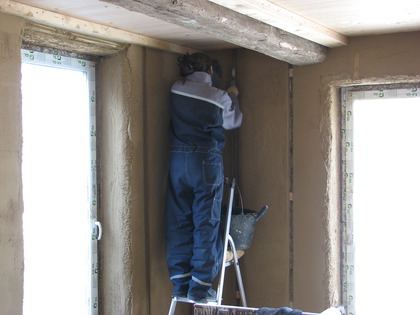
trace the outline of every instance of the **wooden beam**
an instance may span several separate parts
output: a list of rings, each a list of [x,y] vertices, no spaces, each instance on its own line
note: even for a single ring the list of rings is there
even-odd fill
[[[7,0],[0,0],[0,11],[5,13],[22,17],[30,21],[71,31],[91,36],[121,43],[135,44],[139,45],[183,54],[188,52],[190,53],[198,51],[192,48],[160,40],[108,26],[88,21],[54,12]]]
[[[343,35],[332,30],[324,26],[307,19],[292,12],[268,0],[208,0],[212,2],[263,22],[312,41],[328,47],[334,47],[346,45],[348,44],[348,38]]]
[[[102,1],[123,7],[129,10],[138,12],[190,29],[192,29],[248,49],[254,50],[277,59],[287,62],[294,65],[305,65],[319,63],[325,60],[326,56],[326,47],[284,31],[272,26],[205,0],[100,0]]]

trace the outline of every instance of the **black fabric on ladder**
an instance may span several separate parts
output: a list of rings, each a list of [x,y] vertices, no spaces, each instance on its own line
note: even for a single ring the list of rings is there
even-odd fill
[[[297,309],[292,309],[287,307],[283,307],[278,309],[264,307],[259,309],[258,308],[257,313],[259,315],[302,315],[302,311]]]

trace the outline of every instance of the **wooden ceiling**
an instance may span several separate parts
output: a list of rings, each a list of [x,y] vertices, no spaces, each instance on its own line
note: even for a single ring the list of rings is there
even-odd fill
[[[346,45],[350,37],[357,36],[414,31],[420,30],[420,0],[385,1],[373,0],[212,0],[208,1],[200,0],[196,6],[208,2],[220,8],[221,24],[225,12],[231,11],[267,24],[274,30],[285,31],[299,38],[330,48]],[[211,33],[202,27],[193,27],[194,21],[191,17],[182,22],[182,17],[174,23],[170,20],[166,19],[167,13],[163,7],[164,0],[151,1],[135,0],[2,0],[0,11],[28,16],[32,14],[19,6],[24,5],[28,8],[47,10],[48,15],[59,14],[64,21],[67,17],[94,23],[105,29],[112,29],[123,31],[131,36],[138,36],[152,39],[198,50],[209,50],[229,48],[241,46],[241,42],[225,36],[221,33]],[[176,0],[168,2],[175,5],[184,2],[194,5],[194,0]],[[149,3],[156,14],[151,14],[142,10]],[[135,8],[138,2],[144,3],[142,7]],[[225,34],[230,35],[232,30],[226,29]]]

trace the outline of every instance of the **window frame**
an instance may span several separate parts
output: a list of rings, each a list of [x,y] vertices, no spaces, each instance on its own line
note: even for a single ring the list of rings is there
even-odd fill
[[[101,223],[98,220],[98,166],[97,123],[96,82],[96,66],[97,62],[93,59],[72,57],[73,54],[63,51],[60,53],[51,53],[24,48],[21,48],[21,62],[64,69],[76,70],[85,72],[88,85],[89,99],[89,113],[90,143],[90,165],[89,188],[88,188],[91,231],[90,248],[91,279],[89,279],[91,290],[89,300],[91,315],[97,315],[99,308],[99,294],[98,290],[99,274],[98,247],[98,241],[101,237],[102,231]]]
[[[356,314],[354,301],[356,297],[355,292],[355,269],[354,258],[355,248],[353,230],[353,178],[354,174],[353,161],[353,118],[352,113],[354,101],[364,99],[399,98],[420,97],[420,83],[397,83],[393,84],[365,85],[343,87],[340,89],[341,117],[341,172],[340,176],[341,182],[341,218],[340,222],[341,228],[341,289],[342,301],[348,314]]]

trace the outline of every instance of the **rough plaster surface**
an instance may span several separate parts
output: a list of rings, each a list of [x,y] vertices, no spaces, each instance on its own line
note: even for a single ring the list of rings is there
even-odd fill
[[[102,59],[98,66],[99,80],[103,83],[99,91],[99,101],[101,108],[101,178],[102,218],[104,225],[104,237],[101,243],[102,272],[101,285],[104,314],[163,314],[168,311],[172,289],[166,267],[164,228],[164,218],[169,141],[168,127],[169,121],[168,93],[171,85],[178,75],[176,60],[177,55],[156,50],[131,46],[127,51],[113,57]],[[190,305],[180,305],[177,309],[177,314],[184,314],[190,309]]]
[[[104,233],[100,245],[100,308],[103,314],[158,314],[167,312],[172,288],[167,275],[164,244],[164,203],[166,188],[168,148],[168,129],[169,116],[167,92],[177,76],[176,55],[131,46],[127,51],[101,59],[98,65],[98,86],[100,162],[101,175],[100,188],[101,200],[99,218],[103,224]],[[285,203],[287,178],[280,185],[273,179],[286,170],[285,160],[278,161],[277,156],[282,155],[287,141],[271,129],[278,124],[278,117],[284,122],[287,116],[283,106],[278,107],[278,96],[284,103],[286,93],[278,94],[279,86],[285,88],[286,83],[275,83],[280,78],[275,75],[272,79],[273,85],[268,85],[260,91],[261,86],[254,86],[255,82],[262,82],[269,69],[278,68],[281,79],[286,68],[284,63],[258,54],[252,55],[244,52],[241,69],[244,78],[252,74],[249,81],[244,79],[241,93],[244,99],[243,108],[248,117],[248,130],[251,141],[245,141],[241,149],[245,159],[240,163],[251,170],[255,162],[261,167],[250,173],[244,171],[241,175],[249,184],[243,188],[251,207],[257,208],[268,202],[272,208],[272,222],[287,225]],[[5,62],[10,73],[5,81],[3,76],[0,84],[13,96],[2,99],[2,112],[16,117],[0,125],[8,137],[2,137],[2,169],[11,173],[2,184],[8,189],[2,189],[2,193],[11,194],[1,199],[7,201],[2,209],[2,240],[8,240],[2,251],[10,260],[2,259],[2,276],[6,276],[4,288],[13,293],[13,298],[2,294],[8,301],[0,305],[9,305],[14,310],[21,308],[23,295],[21,220],[22,205],[20,183],[20,107],[14,106],[20,102],[20,32],[24,21],[11,17],[12,25],[6,24],[7,34],[0,33],[2,46],[1,67]],[[286,254],[288,243],[288,229],[281,229],[281,235],[276,233],[262,246],[256,246],[256,252],[247,254],[248,264],[244,259],[244,269],[248,268],[246,281],[255,294],[253,303],[276,306],[279,296],[287,302],[288,284],[288,258]],[[274,247],[274,259],[264,263],[262,268],[271,267],[275,277],[260,277],[260,255],[271,255]],[[257,289],[266,279],[276,289],[267,297]],[[258,229],[256,237],[265,240],[262,231],[273,228],[267,219]],[[248,178],[249,173],[273,188],[268,191]],[[261,141],[263,145],[261,154],[251,155],[252,144]],[[275,174],[269,166],[276,159],[280,166],[279,173]],[[179,306],[177,314],[183,314],[191,311],[190,305]],[[266,120],[269,116],[274,117],[262,131],[259,119]],[[253,70],[247,70],[247,63],[255,58]],[[220,55],[225,61],[231,57],[229,52]],[[281,138],[281,147],[270,144]],[[267,109],[263,118],[259,105]],[[11,226],[9,238],[3,237],[9,231],[6,224]],[[6,23],[10,19],[2,16],[1,23]],[[280,133],[286,133],[287,128],[283,127]],[[6,62],[3,58],[12,55]]]
[[[133,297],[132,304],[132,314],[148,314],[149,304],[149,289],[148,278],[149,271],[147,259],[147,234],[144,199],[144,159],[142,154],[144,151],[144,90],[138,87],[144,86],[144,59],[145,49],[138,46],[130,46],[127,52],[127,67],[123,68],[129,73],[130,90],[130,95],[128,99],[129,108],[127,125],[129,146],[133,152],[130,155],[130,172],[131,216],[130,228],[131,230],[131,256],[133,269],[132,274],[132,287],[131,289]]]
[[[22,135],[21,125],[20,54],[21,34],[24,24],[22,19],[0,14],[0,136],[0,246],[0,314],[21,314],[23,299],[23,246],[22,223],[23,204],[22,195],[21,169]]]
[[[92,59],[92,56],[104,56],[117,54],[120,51],[127,49],[127,45],[125,44],[117,43],[103,39],[94,38],[90,36],[66,30],[62,30],[54,27],[33,23],[27,22],[25,26],[25,31],[22,40],[25,45],[31,45],[41,47],[43,51],[47,48],[54,50],[58,49],[63,51],[70,52],[74,54],[83,55],[83,58],[88,60]]]
[[[167,92],[177,76],[176,55],[148,49],[140,53],[134,50],[101,60],[98,67],[102,85],[99,91],[98,100],[101,107],[101,166],[102,174],[101,189],[104,235],[101,244],[101,277],[103,308],[104,314],[164,314],[168,311],[172,286],[168,279],[165,257],[164,216],[169,142],[168,135],[169,113]],[[239,177],[245,181],[241,189],[248,207],[257,209],[268,202],[271,208],[266,220],[261,220],[255,236],[256,247],[248,252],[242,263],[243,276],[250,301],[254,305],[276,306],[289,304],[289,258],[288,254],[289,244],[287,185],[287,129],[287,64],[244,49],[240,54],[238,72],[244,79],[238,82],[243,100],[242,107],[248,118],[243,127],[244,139],[240,147],[244,158],[239,162],[244,168]],[[276,69],[268,86],[254,85],[267,75],[268,69]],[[234,278],[230,277],[231,283],[226,284],[226,302],[234,291]],[[177,307],[177,314],[191,313],[191,305],[182,304]],[[225,65],[230,61],[230,52],[215,54]],[[133,68],[143,64],[143,78],[133,74]],[[258,155],[251,153],[257,143],[262,145]],[[228,82],[229,70],[226,66],[224,80]],[[261,127],[260,121],[267,121],[268,126]],[[262,262],[260,257],[269,257],[273,258]],[[255,183],[255,178],[265,184]],[[135,105],[137,97],[141,105]],[[267,274],[260,270],[271,270]],[[261,290],[269,286],[271,290]],[[230,164],[228,155],[226,162]]]
[[[98,65],[99,80],[102,84],[98,90],[98,99],[100,110],[101,189],[101,218],[104,228],[104,236],[100,244],[101,250],[101,290],[102,310],[104,314],[164,314],[168,311],[172,289],[167,272],[165,253],[164,226],[165,222],[164,217],[169,141],[168,127],[169,123],[168,95],[170,86],[177,77],[176,54],[133,46],[127,50],[115,56],[102,59]],[[177,314],[184,314],[189,311],[191,305],[180,305],[177,309]]]
[[[419,33],[398,34],[356,38],[352,39],[349,46],[332,50],[323,64],[295,68],[295,101],[296,105],[295,118],[295,220],[296,224],[295,261],[295,304],[309,311],[320,311],[328,306],[341,303],[340,288],[339,254],[336,252],[340,242],[339,228],[340,194],[340,153],[337,147],[340,143],[340,122],[339,87],[355,85],[420,82],[420,63],[418,59],[420,39]]]
[[[98,89],[98,101],[100,105],[100,150],[101,154],[100,163],[101,182],[100,189],[101,204],[99,216],[103,224],[104,233],[100,245],[101,250],[100,261],[100,279],[101,291],[100,310],[105,314],[132,314],[132,275],[133,271],[131,231],[130,227],[132,215],[130,183],[131,177],[130,173],[132,154],[128,125],[129,119],[129,106],[128,99],[130,94],[129,85],[128,68],[126,52],[122,52],[116,56],[102,60],[98,65],[98,80],[101,84]]]
[[[97,96],[100,106],[101,149],[103,176],[101,183],[102,209],[101,219],[104,226],[104,238],[100,244],[101,260],[102,314],[158,314],[167,312],[171,287],[167,279],[162,230],[164,223],[162,208],[166,187],[167,129],[168,112],[162,86],[165,90],[176,77],[176,67],[172,67],[174,55],[150,50],[150,53],[131,48],[127,51],[100,61],[99,79],[102,84]],[[334,118],[340,114],[337,108],[337,88],[345,85],[420,81],[419,32],[352,39],[350,46],[331,50],[325,63],[295,68],[295,165],[294,290],[294,306],[309,311],[319,311],[341,299],[337,287],[339,281],[336,249],[338,245],[337,214],[335,210],[339,207],[337,171],[337,151],[333,149],[339,137]],[[271,211],[258,223],[254,245],[245,255],[242,262],[245,284],[253,305],[280,306],[288,302],[288,264],[287,197],[287,168],[285,164],[287,141],[284,99],[286,93],[285,64],[257,54],[244,51],[239,58],[238,80],[245,116],[244,125],[240,132],[240,177],[242,192],[250,206],[256,208],[263,203],[268,203]],[[0,14],[0,127],[2,136],[0,140],[0,166],[2,175],[0,181],[0,305],[7,314],[21,314],[23,294],[23,268],[21,158],[20,98],[20,42],[23,20]],[[265,287],[270,287],[271,293],[265,296]]]

